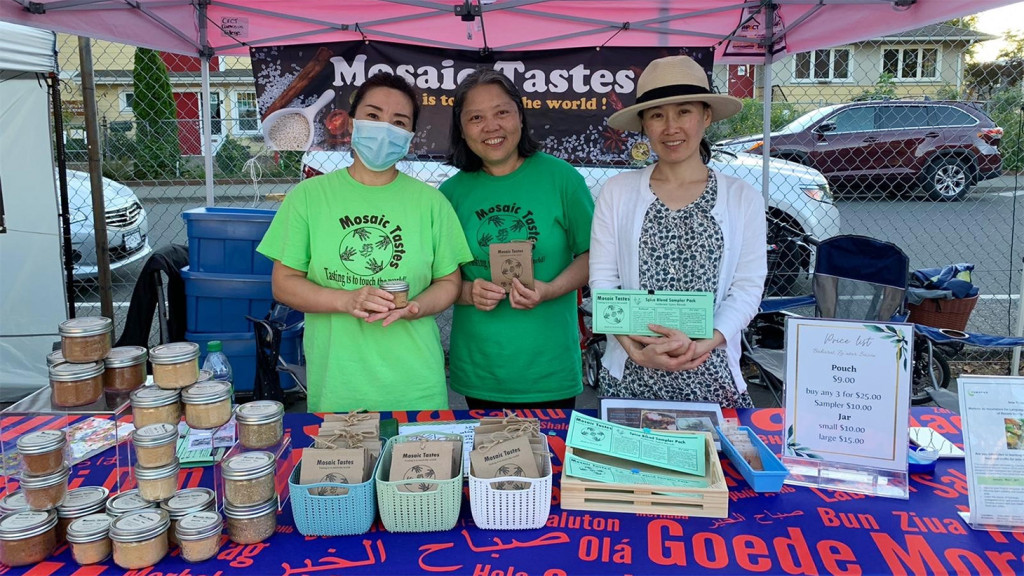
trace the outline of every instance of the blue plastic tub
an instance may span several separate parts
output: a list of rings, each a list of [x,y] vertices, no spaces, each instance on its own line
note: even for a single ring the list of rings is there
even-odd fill
[[[783,465],[778,458],[749,427],[742,426],[737,429],[746,433],[757,450],[760,456],[764,470],[760,471],[753,470],[747,462],[723,433],[717,425],[716,430],[721,440],[722,449],[736,468],[755,492],[778,492],[782,488],[784,480],[788,475],[788,471]]]
[[[245,208],[233,208],[204,207],[187,210],[182,213],[187,229],[190,269],[196,272],[205,273],[253,275],[270,275],[273,264],[271,260],[256,252],[256,247],[262,239],[277,211]]]
[[[205,360],[207,343],[216,339],[222,342],[223,350],[231,365],[233,373],[233,383],[236,393],[251,393],[254,389],[256,370],[256,347],[255,334],[251,332],[227,333],[196,333],[186,332],[185,340],[198,344],[201,350],[200,367]],[[289,364],[300,364],[302,357],[302,339],[303,327],[299,325],[283,332],[280,350],[280,357]],[[280,380],[283,389],[295,388],[295,382],[289,375],[281,373]]]
[[[185,267],[181,272],[185,284],[186,306],[186,328],[188,332],[205,333],[240,332],[251,332],[253,328],[246,315],[263,319],[270,310],[273,300],[270,276],[261,276],[199,273],[191,271],[191,267]]]

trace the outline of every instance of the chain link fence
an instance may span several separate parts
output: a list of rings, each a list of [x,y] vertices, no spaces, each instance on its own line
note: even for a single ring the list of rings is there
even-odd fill
[[[868,235],[897,243],[910,255],[912,269],[967,262],[975,265],[974,280],[982,292],[967,329],[1003,336],[1012,333],[1017,314],[1024,214],[1016,209],[1023,184],[1015,174],[1023,170],[1021,107],[1024,102],[1024,59],[974,66],[968,59],[972,44],[985,36],[940,24],[914,33],[787,57],[772,65],[772,158],[768,186],[770,266],[769,295],[805,293],[814,253],[793,239],[807,233],[820,239],[840,233]],[[163,245],[187,243],[182,211],[206,204],[200,106],[211,106],[216,205],[269,208],[302,177],[344,166],[345,154],[309,155],[270,152],[264,147],[251,68],[247,58],[215,58],[211,63],[211,102],[201,103],[199,59],[155,53],[140,56],[134,47],[104,42],[92,43],[104,174],[109,180],[106,195],[117,334],[122,331],[130,294],[148,255]],[[762,66],[719,66],[714,71],[715,88],[745,99],[741,114],[712,126],[708,138],[721,144],[712,161],[713,167],[761,186],[762,120],[765,99]],[[79,315],[99,314],[88,180],[72,183],[71,201],[75,214],[76,300]],[[76,38],[59,36],[65,132],[69,169],[87,171]],[[453,170],[437,158],[405,162],[400,167],[421,179],[437,185]],[[617,165],[578,166],[595,196],[605,180],[624,167]],[[625,159],[637,136],[624,134],[613,143]]]

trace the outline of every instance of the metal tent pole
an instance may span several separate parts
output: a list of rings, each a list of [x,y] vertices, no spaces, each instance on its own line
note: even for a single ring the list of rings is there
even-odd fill
[[[1020,290],[1018,305],[1018,315],[1015,336],[1019,338],[1024,336],[1024,260],[1022,260]],[[1010,370],[1011,376],[1018,376],[1022,347],[1018,346],[1013,349]]]
[[[208,21],[207,14],[208,0],[197,2],[197,17],[199,32],[201,67],[201,120],[203,131],[204,168],[205,178],[206,200],[207,207],[215,205],[214,192],[214,172],[212,136],[212,116],[209,66],[213,51],[208,42]]]
[[[766,203],[770,195],[769,191],[770,181],[770,162],[772,99],[772,69],[774,41],[774,24],[776,5],[770,2],[762,2],[763,9],[765,33],[765,52],[763,68],[763,83],[764,99],[763,122],[762,173],[762,193]]]

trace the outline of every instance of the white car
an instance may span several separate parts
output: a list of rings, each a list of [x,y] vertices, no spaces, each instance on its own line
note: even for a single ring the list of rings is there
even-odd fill
[[[152,252],[148,237],[148,223],[146,211],[136,195],[130,188],[118,182],[104,178],[103,186],[110,266],[112,271],[145,258]],[[72,239],[72,256],[75,280],[83,280],[97,276],[98,270],[93,219],[90,173],[67,170],[71,235]]]
[[[780,295],[789,293],[795,282],[808,273],[812,260],[812,249],[796,240],[803,234],[821,240],[837,235],[840,229],[840,216],[825,177],[815,169],[797,163],[771,158],[769,166],[768,230],[769,260],[769,274],[766,289],[766,295]],[[715,150],[709,166],[719,172],[745,180],[760,191],[762,182],[762,156]],[[439,160],[403,160],[398,163],[399,170],[437,187],[458,170]],[[307,152],[303,158],[303,177],[307,178],[349,166],[352,157],[346,152]],[[635,167],[577,166],[595,199],[605,181],[614,175]]]

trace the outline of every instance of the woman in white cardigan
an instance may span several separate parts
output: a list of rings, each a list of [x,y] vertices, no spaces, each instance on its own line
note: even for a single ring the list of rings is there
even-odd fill
[[[617,175],[605,184],[596,202],[590,253],[590,289],[631,289],[711,292],[715,297],[713,338],[694,340],[678,330],[651,324],[649,328],[659,336],[616,336],[610,339],[602,361],[601,386],[604,396],[719,403],[724,407],[753,407],[739,368],[740,333],[758,310],[767,270],[764,202],[761,193],[743,181],[709,170],[710,147],[703,134],[711,122],[736,114],[743,106],[738,99],[710,92],[705,70],[688,56],[672,56],[652,61],[637,82],[637,103],[610,116],[609,125],[619,130],[640,131],[646,135],[659,161],[643,169]]]

